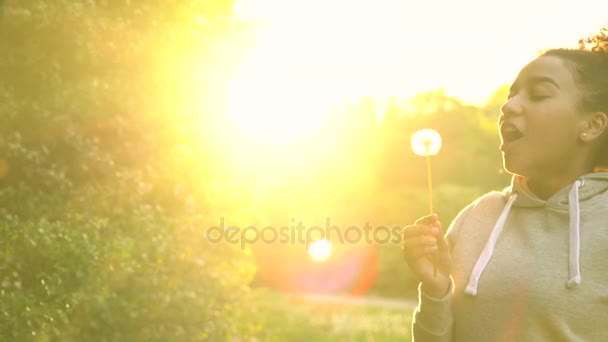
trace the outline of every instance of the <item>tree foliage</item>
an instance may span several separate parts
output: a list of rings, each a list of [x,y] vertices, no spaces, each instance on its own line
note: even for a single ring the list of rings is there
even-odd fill
[[[214,340],[247,335],[256,329],[252,320],[240,320],[248,293],[246,285],[252,275],[252,266],[247,256],[229,245],[212,245],[204,240],[200,222],[221,208],[238,216],[239,208],[226,206],[230,180],[219,177],[218,154],[205,139],[211,137],[226,81],[248,45],[248,28],[233,17],[230,1],[216,0],[150,1],[56,0],[6,1],[0,16],[0,232],[3,238],[0,253],[0,334],[2,340],[125,341]]]

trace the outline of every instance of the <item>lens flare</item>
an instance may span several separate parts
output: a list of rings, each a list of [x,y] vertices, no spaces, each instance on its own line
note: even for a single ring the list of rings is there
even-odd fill
[[[312,260],[319,262],[322,262],[328,259],[331,255],[332,250],[332,246],[330,242],[324,239],[314,241],[310,244],[308,252]]]

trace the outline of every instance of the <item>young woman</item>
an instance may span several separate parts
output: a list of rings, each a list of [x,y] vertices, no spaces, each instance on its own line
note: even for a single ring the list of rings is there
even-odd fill
[[[413,341],[608,341],[608,186],[608,173],[597,171],[608,164],[608,29],[603,29],[598,35],[583,41],[580,49],[561,49],[549,50],[523,68],[512,85],[498,121],[504,168],[513,175],[511,186],[502,191],[486,194],[461,211],[443,237],[437,215],[422,218],[404,230],[402,248],[406,261],[421,283],[419,289],[419,305],[413,314]],[[436,253],[436,275],[433,258]]]

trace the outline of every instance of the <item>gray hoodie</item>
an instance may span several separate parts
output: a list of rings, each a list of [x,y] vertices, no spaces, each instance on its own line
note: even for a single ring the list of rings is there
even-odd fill
[[[514,176],[511,186],[500,192],[492,192],[483,196],[461,211],[449,228],[446,235],[452,254],[452,285],[450,293],[444,298],[433,298],[420,291],[420,302],[414,313],[413,330],[414,341],[456,341],[460,342],[525,341],[608,341],[608,190],[608,172],[598,172],[583,176],[545,201],[538,198],[530,190],[522,177]]]

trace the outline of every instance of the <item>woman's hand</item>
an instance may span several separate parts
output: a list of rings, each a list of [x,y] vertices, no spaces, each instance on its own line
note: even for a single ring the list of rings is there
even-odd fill
[[[451,261],[450,254],[447,242],[442,232],[440,223],[436,214],[432,214],[421,218],[416,221],[414,225],[406,226],[403,232],[402,239],[402,250],[405,258],[410,268],[419,280],[421,281],[424,292],[429,295],[436,298],[442,298],[447,294],[450,284],[450,267]],[[436,276],[435,273],[435,257],[436,259]]]

